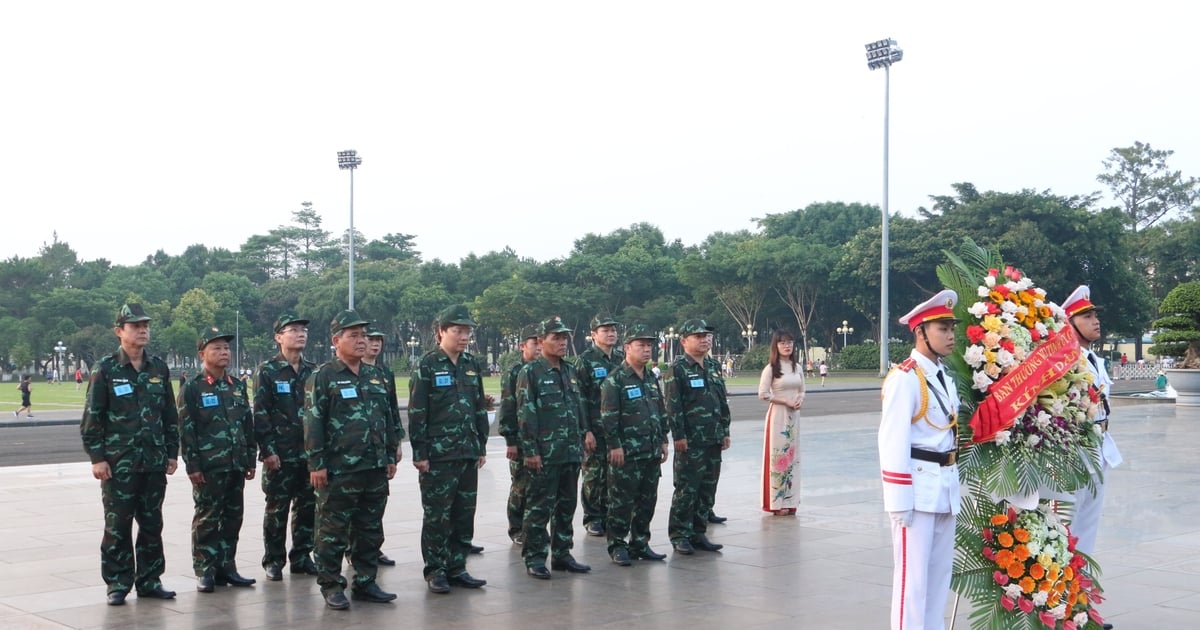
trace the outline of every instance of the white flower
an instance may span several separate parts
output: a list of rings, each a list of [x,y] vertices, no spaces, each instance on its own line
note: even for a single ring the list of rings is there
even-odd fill
[[[1017,316],[1023,317],[1028,314],[1028,308],[1023,305],[1016,309]]]
[[[1076,623],[1077,627],[1082,628],[1086,625],[1089,619],[1087,612],[1083,611],[1078,613],[1073,617],[1073,621]]]
[[[1026,437],[1026,444],[1031,447],[1036,446],[1042,439],[1037,435],[1031,434]]]
[[[969,309],[968,307],[968,312],[978,318],[982,318],[988,311],[987,304],[983,302],[975,302]]]
[[[1000,304],[1000,308],[1003,312],[1008,313],[1012,313],[1017,312],[1018,306],[1014,303],[1006,300],[1006,301]]]
[[[1020,598],[1022,594],[1022,590],[1019,584],[1014,582],[1007,585],[1004,588],[1005,595],[1011,598],[1016,599]]]
[[[1066,604],[1061,603],[1048,611],[1053,614],[1056,619],[1064,619],[1066,610]]]
[[[966,363],[973,368],[978,369],[985,361],[985,353],[982,347],[976,345],[972,345],[965,350],[963,357]]]
[[[1034,592],[1031,597],[1032,600],[1036,606],[1044,606],[1048,599],[1049,595],[1049,591],[1039,591]]]
[[[1001,367],[1007,367],[1015,363],[1015,359],[1012,353],[1002,348],[997,354],[996,361]]]
[[[992,379],[985,373],[981,371],[977,371],[973,373],[973,383],[972,388],[980,391],[981,392],[986,392],[992,383]]]
[[[995,277],[990,275],[984,277],[985,285],[990,288],[995,286]]]
[[[1007,281],[1004,286],[1011,292],[1016,292],[1021,289],[1016,282],[1012,281]]]
[[[1035,422],[1038,427],[1043,428],[1049,424],[1051,420],[1051,416],[1044,411],[1039,411],[1035,419]]]
[[[1066,314],[1064,309],[1059,305],[1055,303],[1050,303],[1049,306],[1052,313],[1055,319],[1062,320],[1066,320]]]
[[[1027,544],[1027,548],[1032,556],[1035,556],[1041,552],[1041,544],[1032,540]]]
[[[977,297],[988,297],[990,292],[987,286],[981,286],[977,288]]]
[[[1008,443],[1011,436],[1011,432],[1006,430],[1002,430],[997,432],[994,438],[995,443],[998,445],[1003,445]]]

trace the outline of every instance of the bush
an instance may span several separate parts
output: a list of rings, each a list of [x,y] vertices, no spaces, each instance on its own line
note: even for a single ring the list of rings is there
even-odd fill
[[[760,373],[767,364],[769,360],[770,352],[770,343],[763,343],[755,347],[743,355],[738,366],[738,370],[754,373]]]
[[[503,353],[499,357],[497,363],[501,375],[505,374],[515,365],[521,361],[522,357],[520,349]]]
[[[879,369],[879,346],[875,344],[850,345],[842,350],[840,365],[841,369]],[[893,363],[898,363],[908,358],[914,345],[907,343],[902,344],[890,343],[888,347],[889,360]]]
[[[1161,304],[1158,311],[1165,316],[1153,322],[1152,326],[1161,330],[1152,337],[1155,345],[1147,350],[1156,356],[1183,358],[1181,367],[1192,368],[1200,368],[1200,280],[1179,285],[1170,291]]]

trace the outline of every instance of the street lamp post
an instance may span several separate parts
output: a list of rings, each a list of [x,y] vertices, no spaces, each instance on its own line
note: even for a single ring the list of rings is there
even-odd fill
[[[674,360],[674,352],[675,340],[679,339],[680,335],[676,333],[672,325],[665,336],[668,344],[669,344],[669,362],[673,364]]]
[[[757,332],[752,325],[747,325],[745,329],[744,328],[742,332],[742,336],[747,339],[747,351],[752,350],[754,338]]]
[[[417,340],[416,340],[415,336],[410,336],[409,340],[406,344],[410,351],[410,365],[415,364],[415,348],[419,345]]]
[[[61,380],[65,366],[65,353],[67,349],[61,340],[60,340],[54,348],[57,357],[56,360],[56,370],[59,380]]]
[[[836,332],[843,335],[843,351],[847,344],[847,335],[854,333],[854,328],[848,326],[848,321],[843,319],[842,326],[836,329]]]
[[[888,200],[889,146],[890,69],[891,65],[903,59],[903,52],[897,45],[896,41],[889,38],[866,44],[868,67],[871,71],[882,67],[885,71],[885,99],[884,122],[883,163],[883,182],[881,248],[881,272],[880,343],[880,359],[879,376],[886,375],[889,363],[888,348],[889,327],[888,318],[888,276],[889,258],[888,254],[889,232]]]
[[[350,170],[350,195],[348,265],[348,308],[354,310],[354,261],[355,257],[354,238],[354,214],[353,210],[354,188],[354,172],[362,161],[354,149],[337,152],[339,170]]]

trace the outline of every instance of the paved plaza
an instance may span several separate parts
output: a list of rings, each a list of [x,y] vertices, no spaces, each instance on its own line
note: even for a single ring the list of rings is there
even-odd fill
[[[420,498],[408,451],[395,480],[385,520],[385,550],[399,565],[380,568],[380,586],[399,595],[393,604],[354,603],[348,612],[326,610],[313,577],[285,575],[282,582],[265,582],[260,568],[262,497],[258,479],[247,484],[247,510],[237,562],[242,573],[260,580],[253,588],[218,587],[216,594],[197,594],[191,573],[189,530],[193,504],[183,471],[170,478],[165,507],[166,587],[180,594],[172,601],[130,599],[125,607],[107,607],[98,564],[102,519],[99,488],[86,463],[0,468],[0,628],[346,628],[399,626],[417,628],[632,628],[885,628],[890,592],[890,539],[882,507],[875,442],[878,412],[804,417],[801,430],[803,502],[796,517],[776,517],[759,511],[761,420],[738,420],[733,425],[733,445],[726,456],[716,509],[730,521],[710,528],[710,538],[725,545],[723,553],[670,554],[665,562],[640,561],[625,569],[609,562],[602,539],[584,536],[577,513],[575,557],[594,566],[591,575],[558,573],[548,583],[526,577],[518,549],[507,540],[504,510],[509,481],[502,440],[491,439],[488,465],[481,471],[476,540],[486,551],[469,559],[469,572],[490,582],[478,592],[455,588],[450,595],[431,595],[422,580],[419,544]],[[1200,627],[1200,411],[1159,402],[1117,401],[1112,428],[1126,463],[1111,474],[1097,554],[1108,599],[1100,609],[1120,630]],[[666,529],[672,466],[665,464],[651,544],[656,550],[671,553]],[[956,628],[968,628],[965,605],[960,608]]]

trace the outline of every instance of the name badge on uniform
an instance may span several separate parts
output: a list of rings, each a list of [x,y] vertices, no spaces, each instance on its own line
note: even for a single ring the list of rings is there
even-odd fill
[[[632,400],[638,399],[642,397],[642,389],[638,386],[633,386],[631,387],[627,387],[626,390],[627,399]]]
[[[703,389],[705,385],[703,377],[699,376],[689,375],[689,387],[693,389]]]
[[[449,387],[452,383],[452,376],[447,372],[439,372],[434,374],[434,385],[437,387]]]
[[[201,404],[203,408],[208,408],[215,407],[219,405],[219,399],[217,395],[213,394],[207,394],[201,396]]]
[[[119,397],[122,396],[126,396],[131,394],[133,390],[131,384],[123,384],[114,386],[114,394]]]
[[[593,370],[593,377],[599,379],[607,377],[608,372],[607,368],[603,367],[595,367]]]
[[[353,387],[345,387],[340,389],[340,394],[343,399],[354,399],[358,397],[357,393],[357,389]]]
[[[276,393],[291,393],[291,383],[286,381],[276,381]]]

